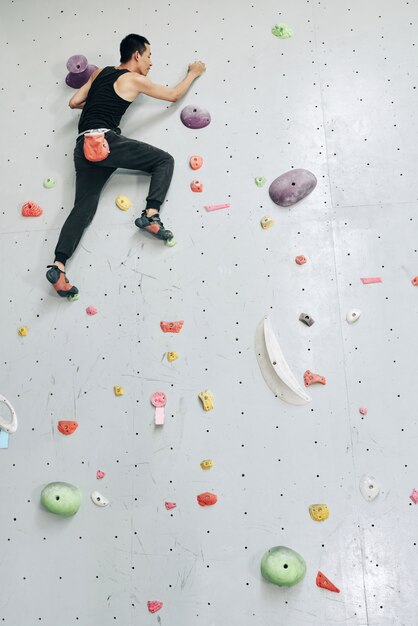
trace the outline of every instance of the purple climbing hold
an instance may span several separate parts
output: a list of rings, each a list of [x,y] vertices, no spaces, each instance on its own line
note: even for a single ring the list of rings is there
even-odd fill
[[[84,72],[88,65],[88,59],[83,55],[73,55],[67,60],[66,67],[70,73],[79,73]]]
[[[210,124],[211,120],[210,114],[207,110],[195,105],[187,105],[181,112],[181,120],[185,126],[189,127],[187,128],[198,129],[203,128]]]
[[[314,174],[307,170],[303,169],[294,169],[283,174],[274,180],[269,187],[269,194],[273,202],[278,205],[285,207],[290,206],[301,200],[311,193],[317,184],[317,180]]]
[[[89,64],[83,72],[79,73],[71,73],[67,74],[65,81],[68,86],[73,88],[78,89],[84,85],[89,79],[92,73],[97,69],[98,69],[96,65]]]

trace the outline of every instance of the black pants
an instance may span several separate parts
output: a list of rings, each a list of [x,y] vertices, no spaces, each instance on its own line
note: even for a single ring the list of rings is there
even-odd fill
[[[76,174],[76,190],[74,207],[63,225],[55,251],[55,260],[65,263],[72,255],[77,247],[85,229],[91,222],[96,212],[102,188],[113,172],[118,168],[123,168],[137,170],[151,174],[150,188],[146,201],[146,208],[154,208],[159,210],[164,200],[170,184],[174,167],[174,159],[170,154],[152,146],[123,136],[117,131],[108,131],[105,136],[110,148],[110,154],[105,160],[93,163],[84,158],[83,147],[84,136],[80,136],[77,140],[74,152],[74,159]]]

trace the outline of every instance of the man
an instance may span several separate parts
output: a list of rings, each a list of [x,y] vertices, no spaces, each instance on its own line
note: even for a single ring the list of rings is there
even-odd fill
[[[86,227],[91,223],[97,209],[101,191],[107,180],[118,167],[137,170],[152,174],[145,209],[135,223],[139,228],[164,241],[173,239],[171,231],[165,229],[160,219],[159,212],[170,184],[173,172],[174,160],[171,155],[150,145],[123,136],[118,126],[122,116],[130,104],[142,93],[161,100],[175,102],[186,94],[195,79],[206,70],[203,62],[190,63],[186,76],[174,88],[152,83],[147,77],[152,65],[150,44],[146,38],[132,33],[123,39],[120,45],[121,63],[116,67],[111,66],[96,70],[85,85],[80,88],[70,100],[69,106],[74,109],[83,109],[78,126],[79,133],[74,152],[76,179],[75,205],[62,228],[56,248],[54,264],[48,266],[47,279],[61,297],[75,296],[79,290],[70,283],[65,273],[65,264],[74,252]],[[84,156],[84,133],[98,130],[103,131],[110,151],[103,160],[93,162]]]

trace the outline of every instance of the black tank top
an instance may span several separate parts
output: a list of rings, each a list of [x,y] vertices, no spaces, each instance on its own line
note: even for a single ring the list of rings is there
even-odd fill
[[[123,74],[130,70],[124,69],[115,69],[114,67],[108,66],[101,71],[91,85],[79,122],[78,131],[80,133],[90,129],[101,128],[105,128],[114,129],[118,127],[122,116],[131,103],[131,102],[120,97],[115,91],[113,86],[115,81]]]

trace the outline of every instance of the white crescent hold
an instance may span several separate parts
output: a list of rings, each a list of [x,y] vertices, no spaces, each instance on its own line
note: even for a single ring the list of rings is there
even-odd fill
[[[5,431],[11,434],[17,431],[18,423],[16,413],[11,404],[4,396],[0,394],[0,401],[4,403],[8,408],[11,413],[12,417],[10,422],[6,422],[0,415],[0,429]]]

